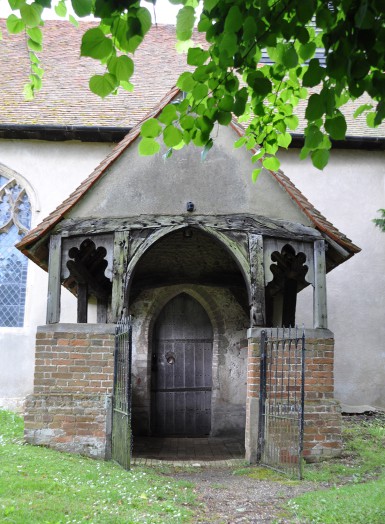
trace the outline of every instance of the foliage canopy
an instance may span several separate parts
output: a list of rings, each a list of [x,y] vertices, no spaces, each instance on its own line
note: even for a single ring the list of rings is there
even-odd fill
[[[190,142],[203,148],[203,157],[212,146],[212,135],[215,124],[228,125],[233,114],[245,125],[245,135],[235,142],[235,146],[253,150],[252,160],[259,166],[252,172],[255,180],[263,167],[274,170],[280,168],[276,154],[280,146],[287,149],[292,139],[290,132],[298,128],[299,120],[294,111],[301,100],[306,104],[304,142],[300,158],[310,156],[314,166],[322,170],[328,163],[331,140],[344,140],[347,127],[343,111],[344,105],[366,93],[374,103],[360,105],[354,116],[365,113],[368,126],[375,127],[385,119],[385,0],[305,0],[168,0],[173,4],[180,4],[176,28],[179,49],[187,51],[186,71],[178,78],[177,86],[187,94],[184,99],[164,109],[158,119],[147,122],[142,129],[141,154],[150,155],[159,151],[159,141],[161,137],[168,148],[167,157],[175,150]],[[81,55],[94,58],[103,64],[105,72],[90,79],[90,90],[104,98],[120,87],[129,91],[133,89],[130,79],[134,70],[133,54],[152,25],[150,11],[137,0],[59,0],[55,7],[58,16],[66,16],[69,3],[78,17],[92,15],[99,20],[99,25],[85,32],[82,39]],[[52,0],[7,0],[14,11],[7,19],[7,28],[10,33],[26,32],[31,60],[31,76],[24,92],[28,99],[41,87],[42,75],[38,54],[42,47],[43,9],[51,7]],[[193,30],[196,23],[198,31],[205,34],[207,45],[202,48],[193,44]],[[271,63],[261,64],[262,53],[267,53]],[[148,0],[148,4],[155,4],[156,0]]]

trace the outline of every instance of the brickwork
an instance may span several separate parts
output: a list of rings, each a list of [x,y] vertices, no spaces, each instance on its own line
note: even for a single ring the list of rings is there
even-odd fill
[[[304,456],[307,461],[314,461],[326,457],[336,456],[340,453],[342,444],[341,435],[341,416],[339,404],[334,399],[334,339],[332,333],[326,330],[309,330],[312,337],[306,338],[305,364],[305,417],[304,440]],[[251,462],[255,462],[256,458],[258,423],[258,406],[260,375],[260,339],[257,335],[261,330],[253,329],[248,333],[252,335],[249,339],[248,380],[246,408],[246,458]],[[284,382],[290,366],[283,357],[283,364],[280,368],[283,374]]]
[[[27,442],[40,445],[48,445],[56,449],[80,453],[90,456],[102,458],[108,455],[110,415],[110,402],[113,385],[114,326],[102,325],[58,324],[60,325],[39,327],[36,339],[36,348],[34,386],[34,393],[27,397],[25,408],[25,438]]]

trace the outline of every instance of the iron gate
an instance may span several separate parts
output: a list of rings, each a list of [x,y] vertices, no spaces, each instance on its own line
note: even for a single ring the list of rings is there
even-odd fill
[[[279,329],[275,332],[262,330],[261,336],[260,389],[259,418],[258,453],[258,461],[265,465],[290,475],[302,477],[302,461],[304,418],[304,380],[305,358],[305,333],[298,337],[298,331]]]
[[[114,381],[112,405],[112,458],[124,468],[129,469],[130,465],[132,445],[131,422],[131,376],[132,354],[132,329],[131,322],[129,317],[124,317],[117,323],[115,335],[114,374]]]

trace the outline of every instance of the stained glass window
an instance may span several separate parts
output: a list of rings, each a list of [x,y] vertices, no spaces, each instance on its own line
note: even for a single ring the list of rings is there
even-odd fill
[[[27,269],[27,258],[13,246],[23,238],[30,227],[31,217],[31,209],[28,197],[25,191],[14,178],[5,177],[0,172],[0,327],[23,327],[26,289]]]

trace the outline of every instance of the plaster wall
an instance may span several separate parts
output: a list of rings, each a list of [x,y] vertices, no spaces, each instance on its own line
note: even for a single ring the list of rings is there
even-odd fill
[[[377,209],[385,207],[385,152],[335,150],[327,167],[321,172],[315,169],[309,161],[299,162],[297,150],[292,150],[281,154],[282,169],[313,204],[318,209],[337,227],[362,248],[361,252],[328,274],[327,285],[329,328],[335,333],[335,386],[336,396],[342,403],[355,406],[368,405],[385,408],[385,282],[384,271],[385,249],[385,235],[373,224],[372,219],[378,216]],[[311,326],[311,294],[308,288],[299,295],[297,320]]]
[[[310,225],[309,220],[302,214],[272,177],[266,173],[253,185],[250,175],[251,168],[249,152],[233,148],[235,134],[232,130],[220,126],[212,148],[204,162],[201,161],[200,150],[192,146],[174,152],[171,158],[166,161],[161,157],[164,151],[152,157],[139,157],[136,141],[111,165],[106,174],[68,215],[70,217],[126,217],[147,214],[177,215],[186,213],[186,203],[192,201],[195,205],[195,213],[209,215],[251,213]]]
[[[32,206],[32,227],[36,226],[47,215],[64,200],[108,153],[112,146],[108,144],[85,144],[78,142],[53,142],[2,140],[0,144],[0,162],[13,170],[28,182],[25,186]],[[33,379],[36,326],[45,324],[47,288],[47,273],[29,261],[28,270],[24,326],[20,328],[8,328],[0,327],[0,405],[12,409],[21,409],[23,398],[33,390]],[[62,297],[62,322],[76,322],[76,303],[74,297],[63,288]]]

